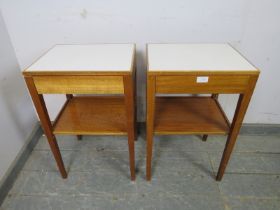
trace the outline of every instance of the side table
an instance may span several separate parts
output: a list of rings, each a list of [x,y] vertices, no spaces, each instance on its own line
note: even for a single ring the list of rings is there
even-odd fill
[[[135,180],[134,140],[136,140],[136,95],[135,86],[136,82],[135,49],[135,44],[93,44],[91,45],[56,45],[23,72],[24,77],[38,115],[43,129],[46,136],[62,177],[67,179],[67,175],[55,135],[77,135],[79,139],[84,135],[128,135],[128,140],[131,180]],[[43,94],[65,94],[67,99],[65,103],[53,123],[50,120],[44,100]]]
[[[147,49],[147,110],[147,152],[146,179],[151,180],[151,170],[153,139],[153,135],[192,134],[202,134],[205,141],[208,134],[227,134],[228,136],[218,172],[216,180],[221,180],[224,173],[235,143],[258,78],[259,70],[247,61],[247,60],[228,44],[148,44]],[[230,124],[218,100],[218,94],[239,94],[239,98],[233,119]],[[185,94],[211,94],[211,96],[186,96]],[[174,96],[174,94],[183,94],[182,96]]]

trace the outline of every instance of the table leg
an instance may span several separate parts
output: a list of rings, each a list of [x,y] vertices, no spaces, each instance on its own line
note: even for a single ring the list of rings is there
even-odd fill
[[[73,98],[73,94],[66,94],[66,98],[69,100]]]
[[[124,93],[126,112],[127,124],[128,144],[129,150],[130,166],[131,180],[135,180],[135,154],[134,150],[135,130],[135,126],[134,128],[135,122],[135,116],[134,107],[135,109],[134,102],[134,87],[132,75],[127,75],[123,77],[124,81]]]
[[[71,100],[73,98],[73,94],[66,94],[66,96],[67,100]],[[82,140],[82,135],[77,135],[77,139],[80,140]]]
[[[239,98],[235,112],[232,124],[231,125],[230,132],[228,136],[226,144],[221,161],[216,179],[218,182],[222,179],[231,154],[233,150],[236,140],[238,135],[247,109],[257,80],[258,76],[251,76],[251,78],[249,82],[249,86],[247,90],[244,94],[240,94]]]
[[[208,135],[206,134],[205,133],[202,137],[202,141],[207,141]]]
[[[136,57],[135,55],[134,62],[134,73],[133,77],[134,85],[134,133],[135,141],[137,141],[138,135],[137,130],[138,132],[137,125],[137,70],[136,61]]]
[[[147,149],[146,168],[146,178],[148,181],[151,180],[151,170],[152,154],[153,144],[154,126],[154,122],[155,102],[155,76],[148,76],[147,79],[147,105],[146,128],[146,142]]]
[[[41,122],[41,125],[48,140],[50,147],[55,159],[60,172],[62,177],[67,179],[67,174],[64,165],[58,145],[55,136],[52,131],[52,127],[46,107],[44,100],[43,95],[38,93],[36,88],[32,77],[25,77],[25,80],[31,96],[35,107],[37,111],[39,118]]]
[[[206,134],[204,134],[202,138],[202,141],[207,141],[208,135]],[[218,99],[218,94],[213,94],[212,93],[211,98]]]

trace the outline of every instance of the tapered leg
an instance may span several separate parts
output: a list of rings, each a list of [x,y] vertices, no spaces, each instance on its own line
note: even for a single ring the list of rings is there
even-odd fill
[[[207,141],[208,135],[207,136],[206,134],[202,136],[202,141]]]
[[[137,130],[138,130],[137,127],[137,72],[136,61],[136,57],[135,55],[134,62],[134,73],[133,77],[134,85],[134,136],[136,142],[137,140],[138,135]]]
[[[206,134],[204,134],[202,138],[202,141],[207,141],[208,135]],[[214,99],[218,99],[218,94],[213,94],[210,96]]]
[[[66,98],[69,100],[73,98],[73,94],[66,94]]]
[[[67,178],[67,174],[64,165],[58,145],[55,136],[52,132],[52,127],[47,110],[45,104],[44,99],[42,94],[38,94],[38,93],[34,84],[32,77],[25,77],[25,80],[31,96],[41,122],[41,125],[48,140],[50,147],[55,159],[60,172],[63,178]]]
[[[154,127],[154,122],[155,102],[155,76],[148,76],[147,79],[147,107],[146,126],[146,144],[147,148],[146,169],[146,178],[148,181],[151,180],[151,168],[153,143]]]
[[[71,100],[73,98],[73,94],[66,94],[66,96],[67,100]],[[77,140],[82,140],[82,135],[77,135]]]
[[[212,94],[211,97],[215,99],[218,99],[219,94]]]
[[[218,182],[222,179],[231,154],[233,150],[236,140],[238,135],[247,109],[254,89],[258,76],[251,76],[251,78],[249,82],[249,86],[247,90],[244,94],[240,94],[232,124],[231,125],[230,133],[229,133],[226,144],[221,161],[216,179]]]
[[[135,180],[135,154],[134,150],[135,132],[135,116],[134,107],[135,109],[134,102],[134,87],[132,75],[127,75],[123,77],[124,81],[125,104],[126,110],[127,126],[128,142],[129,152],[130,166],[131,180]]]

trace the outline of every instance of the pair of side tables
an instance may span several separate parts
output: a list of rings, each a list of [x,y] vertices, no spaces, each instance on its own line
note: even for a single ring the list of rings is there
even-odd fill
[[[227,44],[148,44],[147,49],[147,99],[146,140],[147,148],[146,179],[151,180],[151,170],[153,139],[153,135],[192,134],[203,134],[203,140],[207,139],[207,134],[227,134],[228,136],[216,180],[221,180],[233,149],[245,114],[260,72],[235,50]],[[47,138],[62,177],[67,179],[67,175],[56,139],[55,135],[76,135],[79,139],[84,135],[128,135],[128,140],[131,180],[135,180],[134,142],[137,138],[136,117],[136,56],[134,44],[94,44],[92,45],[56,45],[23,72],[24,77],[45,134]],[[66,101],[55,120],[51,122],[42,94],[66,94]],[[233,120],[229,122],[218,101],[218,94],[240,94]],[[189,96],[189,94],[211,94],[211,96]]]

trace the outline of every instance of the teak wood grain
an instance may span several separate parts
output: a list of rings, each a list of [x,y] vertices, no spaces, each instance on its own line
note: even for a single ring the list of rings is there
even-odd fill
[[[213,98],[209,97],[156,97],[154,128],[154,132],[159,135],[180,134],[226,134],[229,132],[229,125],[226,118],[222,113],[219,107]]]
[[[136,58],[134,55],[134,62],[132,67],[133,69],[133,75],[134,87],[133,85],[134,89],[134,134],[135,132],[134,136],[136,141],[137,139],[138,134],[137,123],[137,71]]]
[[[135,127],[135,112],[134,107],[135,109],[134,102],[135,99],[134,96],[135,91],[134,90],[133,77],[131,76],[124,76],[124,87],[125,93],[124,97],[125,105],[126,118],[127,128],[128,142],[129,150],[130,168],[131,176],[131,180],[135,180],[135,157],[134,146],[134,142],[136,138]]]
[[[220,109],[222,112],[222,113],[227,121],[227,124],[230,125],[230,123],[227,118],[227,117],[222,108],[218,100],[218,96],[220,95],[216,94],[213,94],[212,93],[211,98],[215,99],[215,101],[217,105]],[[202,141],[207,141],[208,135],[206,134],[205,133],[202,137]]]
[[[188,93],[217,93],[222,91],[224,93],[240,93],[245,91],[249,81],[250,76],[246,75],[233,75],[229,76],[225,75],[209,75],[206,73],[202,74],[183,76],[184,75],[178,76],[156,76],[156,92],[166,94],[164,93],[170,94],[175,93],[173,94]],[[208,83],[197,83],[197,77],[208,77]]]
[[[147,109],[146,118],[146,144],[147,150],[146,169],[146,178],[147,180],[151,180],[152,171],[151,170],[152,154],[153,144],[154,128],[154,124],[155,104],[155,87],[155,76],[149,76],[148,74],[147,79],[147,88],[146,95],[147,93],[146,111]]]
[[[56,161],[58,167],[62,177],[67,179],[67,174],[64,165],[58,145],[55,136],[52,131],[52,126],[48,115],[46,106],[44,100],[43,95],[40,94],[39,95],[37,91],[32,77],[25,77],[25,80],[31,96],[35,107],[37,111],[40,121],[41,121],[41,125],[47,138],[49,144],[52,152]]]
[[[102,96],[76,96],[69,100],[67,105],[62,112],[54,125],[54,134],[63,134],[86,135],[126,135],[127,131],[125,112],[125,108],[124,97]]]
[[[64,76],[34,76],[33,79],[36,87],[39,94],[124,94],[123,81],[123,76],[70,76],[66,75]]]
[[[66,102],[59,113],[57,117],[58,118],[59,117],[61,112],[63,111],[65,106],[67,105],[67,101],[68,103],[70,99],[71,100],[73,98],[73,94],[66,94],[66,100],[67,98]],[[82,135],[77,135],[77,140],[82,140]]]

